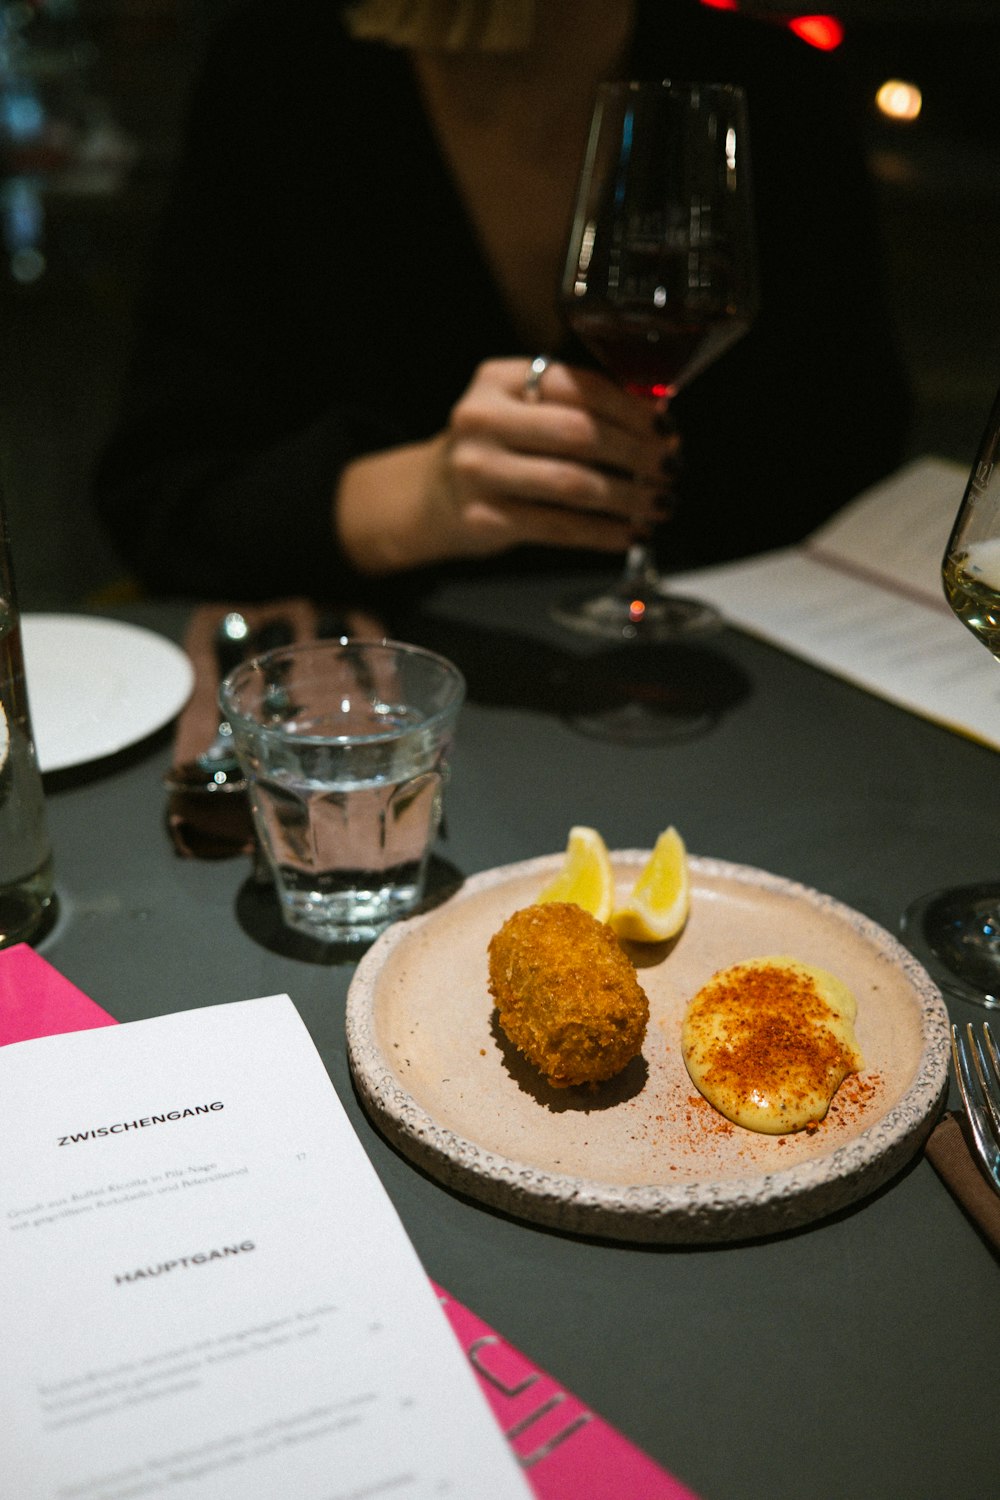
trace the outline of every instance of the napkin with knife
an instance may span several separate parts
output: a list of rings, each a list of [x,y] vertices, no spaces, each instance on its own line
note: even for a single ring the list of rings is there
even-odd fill
[[[1000,1195],[992,1188],[968,1145],[963,1128],[961,1115],[948,1111],[939,1121],[926,1144],[925,1153],[938,1174],[994,1249],[1000,1253]]]
[[[220,720],[218,693],[220,678],[217,633],[221,621],[230,612],[239,611],[249,626],[247,655],[252,653],[257,643],[265,644],[279,638],[296,642],[343,634],[379,640],[385,632],[375,619],[359,612],[325,616],[312,601],[300,597],[249,605],[218,603],[197,607],[189,620],[183,643],[194,669],[194,685],[189,699],[177,722],[172,761],[173,770],[189,765],[213,742]],[[167,826],[175,851],[183,857],[216,859],[254,852],[254,837],[249,806],[245,792],[210,792],[172,788],[167,799]]]

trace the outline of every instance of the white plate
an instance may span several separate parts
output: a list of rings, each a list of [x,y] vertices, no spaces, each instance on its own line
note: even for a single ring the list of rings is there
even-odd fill
[[[629,945],[652,1011],[641,1058],[596,1093],[551,1089],[496,1029],[488,987],[487,944],[510,912],[531,903],[563,858],[561,853],[479,874],[439,908],[388,929],[360,962],[347,997],[347,1040],[352,1072],[367,1110],[397,1148],[444,1184],[514,1214],[569,1231],[627,1240],[682,1243],[742,1239],[797,1227],[844,1207],[885,1183],[920,1148],[944,1099],[948,1073],[948,1016],[939,992],[917,961],[882,927],[828,896],[760,870],[691,856],[692,902],[688,924],[674,945]],[[771,1137],[733,1127],[695,1092],[680,1056],[680,1026],[687,1002],[715,971],[741,960],[780,952],[830,970],[850,986],[858,1001],[857,1033],[865,1072],[844,1082],[824,1123],[813,1133]],[[633,850],[612,855],[619,897],[626,895],[649,854]]]
[[[42,771],[58,771],[110,755],[142,740],[171,720],[185,704],[193,684],[193,668],[185,652],[166,638],[138,626],[93,617],[29,612],[22,617],[22,633],[31,717]]]

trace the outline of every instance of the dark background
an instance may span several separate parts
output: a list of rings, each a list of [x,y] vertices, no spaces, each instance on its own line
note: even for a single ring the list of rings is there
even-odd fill
[[[5,238],[0,255],[0,475],[7,497],[22,607],[40,609],[113,602],[127,596],[129,584],[89,516],[85,491],[90,466],[114,418],[129,340],[130,313],[169,174],[188,85],[205,40],[228,0],[0,0],[0,147],[19,129],[20,179],[1,183]],[[1000,54],[1000,5],[959,0],[848,0],[833,10],[846,27],[840,53],[850,79],[877,190],[885,258],[899,336],[917,399],[910,449],[970,462],[1000,379],[1000,112],[994,81]],[[886,121],[873,106],[878,85],[891,76],[913,82],[923,90],[923,112],[913,125]],[[784,0],[746,0],[746,8],[767,12],[776,25],[795,10]]]

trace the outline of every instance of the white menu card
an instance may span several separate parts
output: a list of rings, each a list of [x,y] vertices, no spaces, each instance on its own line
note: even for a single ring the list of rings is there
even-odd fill
[[[288,996],[275,996],[0,1047],[0,1489],[14,1500],[282,1500],[412,1500],[523,1497],[531,1492],[478,1387],[404,1230],[338,1100],[310,1037]]]
[[[679,576],[677,589],[709,599],[734,623],[891,702],[1000,749],[1000,672],[995,661],[951,613],[942,590],[941,563],[968,478],[968,468],[940,458],[917,459],[857,498],[799,546]]]

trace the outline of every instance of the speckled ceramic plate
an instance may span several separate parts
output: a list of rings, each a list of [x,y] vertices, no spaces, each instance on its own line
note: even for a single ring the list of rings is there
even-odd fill
[[[532,902],[563,856],[554,855],[478,874],[439,908],[388,929],[362,960],[350,987],[347,1009],[348,1054],[357,1087],[370,1116],[401,1152],[444,1185],[515,1215],[570,1232],[638,1242],[688,1243],[757,1237],[809,1223],[858,1200],[890,1179],[922,1145],[944,1100],[948,1067],[948,1019],[941,995],[925,971],[883,928],[826,895],[753,868],[691,856],[692,902],[687,928],[671,946],[630,946],[652,1013],[641,1057],[596,1093],[551,1089],[498,1031],[487,985],[487,942],[511,912]],[[680,1026],[688,1000],[714,972],[743,959],[783,953],[836,973],[858,997],[857,1037],[867,1066],[843,1084],[826,1119],[817,1131],[773,1138],[730,1126],[693,1088],[680,1055]],[[612,855],[620,898],[626,895],[648,855],[634,849]]]

